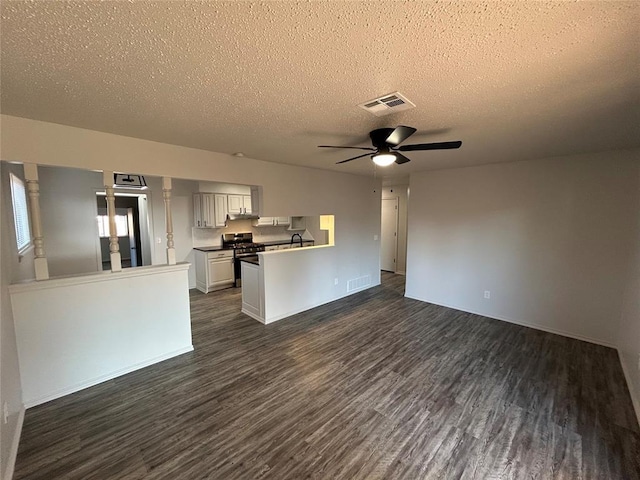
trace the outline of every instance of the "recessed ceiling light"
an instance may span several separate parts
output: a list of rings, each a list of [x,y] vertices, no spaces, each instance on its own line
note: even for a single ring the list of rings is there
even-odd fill
[[[236,152],[231,155],[238,157],[243,157],[245,156],[243,152]]]

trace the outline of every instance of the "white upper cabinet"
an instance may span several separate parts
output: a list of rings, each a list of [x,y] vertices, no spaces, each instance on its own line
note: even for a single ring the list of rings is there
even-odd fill
[[[227,195],[219,194],[214,194],[215,202],[215,227],[223,227],[226,225],[227,213]]]
[[[258,227],[273,226],[286,226],[290,225],[291,221],[291,217],[261,217],[255,221],[254,219],[253,225]]]
[[[214,195],[206,193],[197,193],[193,195],[194,205],[194,227],[205,228],[211,228],[215,227],[215,214]]]
[[[252,208],[251,196],[249,195],[230,194],[227,196],[228,200],[228,214],[252,214]]]
[[[194,227],[201,228],[215,228],[224,227],[226,223],[227,209],[227,196],[210,193],[197,193],[193,195],[194,207]]]
[[[246,214],[252,214],[252,199],[251,195],[243,195],[243,206]]]

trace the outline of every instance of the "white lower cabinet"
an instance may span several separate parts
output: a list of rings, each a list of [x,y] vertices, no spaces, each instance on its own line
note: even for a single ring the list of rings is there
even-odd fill
[[[259,321],[265,324],[264,313],[264,290],[261,271],[259,266],[242,261],[241,269],[242,267],[242,312]]]
[[[226,288],[232,285],[234,281],[233,251],[229,250],[206,252],[195,250],[196,284],[197,289],[205,293],[223,288]]]

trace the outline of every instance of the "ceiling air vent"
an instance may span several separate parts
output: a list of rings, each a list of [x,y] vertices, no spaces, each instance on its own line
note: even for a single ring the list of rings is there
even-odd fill
[[[372,100],[370,100],[358,105],[360,107],[376,116],[382,116],[413,108],[415,108],[415,104],[414,104],[404,96],[398,92],[394,92]]]

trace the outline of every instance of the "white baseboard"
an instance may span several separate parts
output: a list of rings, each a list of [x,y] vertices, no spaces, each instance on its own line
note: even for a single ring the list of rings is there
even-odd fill
[[[640,399],[637,395],[632,383],[630,373],[625,362],[623,357],[618,349],[618,354],[620,362],[621,363],[628,389],[636,415],[639,427],[640,425]]]
[[[454,305],[449,305],[430,301],[419,298],[412,297],[405,294],[405,297],[424,302],[429,303],[473,314],[514,324],[571,338],[611,348],[617,349],[617,346],[608,342],[574,333],[561,330],[527,322],[494,315],[489,315],[485,313],[474,311]]]
[[[34,399],[26,399],[24,403],[26,408],[30,408],[47,402],[96,385],[143,368],[191,351],[193,351],[193,346],[190,345],[183,348],[122,369],[114,371],[109,373],[92,379],[48,394]]]
[[[261,318],[257,315],[243,308],[242,310],[241,308],[241,312],[254,319],[258,321],[263,324],[265,324],[265,320]]]
[[[4,474],[2,477],[5,480],[11,480],[13,477],[18,450],[24,419],[25,413],[25,407],[23,406],[19,412],[16,427],[14,433]]]

